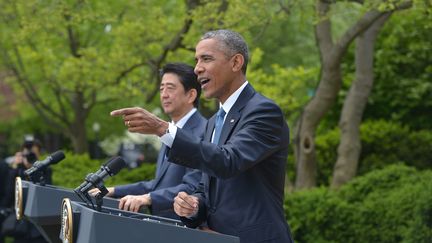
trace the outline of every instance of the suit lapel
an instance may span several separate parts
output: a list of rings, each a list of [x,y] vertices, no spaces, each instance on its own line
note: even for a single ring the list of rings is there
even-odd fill
[[[167,149],[168,149],[166,145],[162,144],[158,157],[157,164],[157,168],[156,179],[156,183],[157,183],[164,173],[167,168],[167,163],[165,163],[165,156]]]
[[[220,138],[218,144],[221,145],[225,144],[231,133],[232,133],[233,129],[238,122],[241,116],[241,111],[254,94],[256,92],[255,91],[250,84],[248,84],[241,93],[237,100],[232,107],[226,117],[225,120]]]
[[[237,123],[239,119],[241,114],[237,111],[230,111],[226,118],[224,123],[223,126],[220,138],[218,144],[218,145],[222,145],[226,143],[226,141],[231,133],[233,129]]]
[[[204,141],[206,141],[211,142],[213,131],[214,131],[215,123],[216,114],[212,116],[208,121],[208,126],[204,137]]]

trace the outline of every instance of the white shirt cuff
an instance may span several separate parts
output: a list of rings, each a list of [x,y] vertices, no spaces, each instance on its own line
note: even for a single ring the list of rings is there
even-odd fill
[[[170,148],[171,148],[175,137],[176,136],[177,128],[171,121],[169,124],[169,133],[167,133],[160,137],[161,141],[167,146]]]

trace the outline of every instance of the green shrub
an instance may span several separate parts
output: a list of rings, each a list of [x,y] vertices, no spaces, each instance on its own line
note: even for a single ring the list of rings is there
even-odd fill
[[[53,172],[53,184],[59,186],[70,188],[75,188],[83,182],[87,174],[96,172],[106,160],[91,160],[87,154],[81,155],[74,154],[70,152],[65,152],[66,158],[58,164],[52,166]],[[116,175],[111,178],[107,178],[105,182],[106,186],[124,184],[126,184],[143,180],[148,180],[153,178],[155,173],[155,164],[144,164],[139,167],[132,170],[123,169]]]
[[[415,167],[419,169],[432,169],[432,153],[430,152],[432,143],[432,131],[427,130],[415,131],[411,131],[408,127],[392,122],[379,120],[377,121],[368,121],[363,123],[360,128],[362,149],[361,151],[358,170],[358,175],[362,175],[375,169],[379,169],[391,164],[401,162],[407,165]],[[340,130],[336,128],[316,137],[316,144],[318,164],[318,176],[317,180],[319,185],[328,185],[332,176],[334,165],[337,159],[337,151],[340,141]]]
[[[360,156],[360,160],[358,174],[363,174],[374,169],[381,168],[390,162],[400,162],[398,161],[408,162],[406,154],[410,153],[407,141],[414,142],[410,138],[410,132],[409,128],[397,123],[380,120],[376,121],[369,121],[362,124],[360,128],[362,147],[362,152]]]
[[[122,185],[136,182],[146,180],[150,180],[154,178],[156,169],[156,164],[150,164],[144,163],[146,164],[142,164],[138,167],[133,169],[124,169],[121,171],[115,176],[106,181],[106,185],[112,186],[115,185]]]
[[[334,165],[336,161],[337,157],[337,148],[339,144],[340,138],[340,133],[339,129],[335,129],[330,131],[323,135],[317,136],[316,141],[317,164],[318,168],[317,173],[317,181],[319,185],[329,185],[331,176],[332,176]]]
[[[75,188],[81,184],[88,173],[96,172],[102,163],[102,161],[90,159],[87,154],[80,155],[74,154],[70,152],[65,152],[65,159],[59,163],[55,165],[51,166],[53,173],[53,184],[59,186],[70,188]]]
[[[285,207],[286,215],[296,242],[431,242],[432,236],[432,197],[432,171],[428,170],[422,171],[403,165],[391,165],[384,169],[371,172],[355,179],[342,187],[337,191],[321,188],[296,192],[286,196]]]
[[[323,187],[305,191],[299,191],[287,196],[285,203],[285,214],[296,242],[339,242],[338,238],[348,238],[342,235],[347,232],[344,229],[344,223],[346,222],[354,208],[336,196],[336,194]],[[341,234],[336,237],[333,236],[339,234]]]

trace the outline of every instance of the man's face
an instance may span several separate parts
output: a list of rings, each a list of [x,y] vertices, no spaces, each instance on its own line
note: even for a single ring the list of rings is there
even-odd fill
[[[161,105],[165,113],[169,115],[175,122],[182,117],[193,107],[193,102],[195,97],[192,93],[192,89],[186,92],[179,78],[176,74],[172,73],[167,73],[163,75],[160,86],[160,97]]]
[[[233,79],[233,63],[231,58],[227,57],[225,53],[221,49],[220,45],[216,39],[204,39],[197,44],[195,57],[196,61],[195,72],[198,76],[198,80],[201,84],[202,89],[206,98],[216,98],[223,103],[233,91],[232,83]]]

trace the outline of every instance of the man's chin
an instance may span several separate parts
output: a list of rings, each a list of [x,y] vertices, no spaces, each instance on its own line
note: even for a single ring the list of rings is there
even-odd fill
[[[164,113],[168,115],[171,114],[172,110],[172,109],[167,108],[163,108]]]
[[[215,97],[214,96],[213,93],[212,93],[208,91],[204,91],[203,94],[206,99],[210,99]]]

